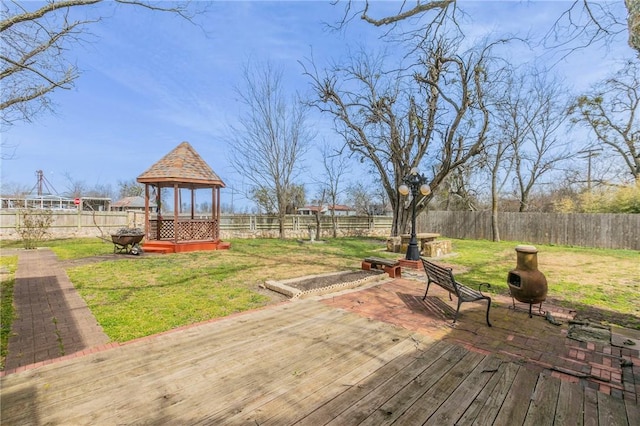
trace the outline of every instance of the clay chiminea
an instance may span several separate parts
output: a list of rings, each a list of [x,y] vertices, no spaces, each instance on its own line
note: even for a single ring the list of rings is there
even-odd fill
[[[541,304],[545,301],[548,288],[546,278],[543,273],[538,270],[537,257],[538,250],[534,246],[524,245],[518,245],[515,249],[517,253],[517,264],[516,268],[510,271],[507,279],[508,285],[512,298],[524,303],[529,303],[529,316],[532,317],[531,308],[533,304]]]

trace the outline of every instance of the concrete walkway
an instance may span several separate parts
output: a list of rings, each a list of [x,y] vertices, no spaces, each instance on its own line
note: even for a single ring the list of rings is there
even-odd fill
[[[63,268],[59,265],[56,255],[48,248],[33,250],[18,250],[18,267],[15,275],[14,302],[16,317],[12,326],[12,333],[9,339],[5,370],[9,371],[28,365],[56,358],[107,343],[109,339],[100,326],[84,301],[76,291]]]

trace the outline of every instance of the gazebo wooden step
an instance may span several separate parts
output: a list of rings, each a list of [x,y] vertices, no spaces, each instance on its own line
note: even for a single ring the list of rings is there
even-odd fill
[[[174,253],[183,252],[202,251],[225,250],[230,248],[230,242],[214,241],[189,241],[177,243],[177,244],[171,241],[163,241],[153,240],[144,243],[142,247],[145,252],[154,253]]]
[[[159,241],[154,241],[150,242],[145,242],[142,246],[143,252],[165,254],[170,253],[174,253],[175,251],[172,243],[167,244],[163,242]]]

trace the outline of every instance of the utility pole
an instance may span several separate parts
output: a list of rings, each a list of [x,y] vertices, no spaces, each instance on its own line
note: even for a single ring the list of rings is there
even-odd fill
[[[587,191],[591,194],[591,179],[592,161],[592,157],[599,155],[603,148],[592,149],[588,149],[578,152],[578,154],[585,154],[580,158],[588,158],[587,183]]]

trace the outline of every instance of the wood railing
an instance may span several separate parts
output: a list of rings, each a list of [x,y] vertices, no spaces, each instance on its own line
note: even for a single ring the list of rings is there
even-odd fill
[[[153,240],[202,241],[219,240],[219,231],[217,227],[217,220],[209,219],[187,219],[181,218],[176,222],[172,219],[151,219],[148,239]]]

